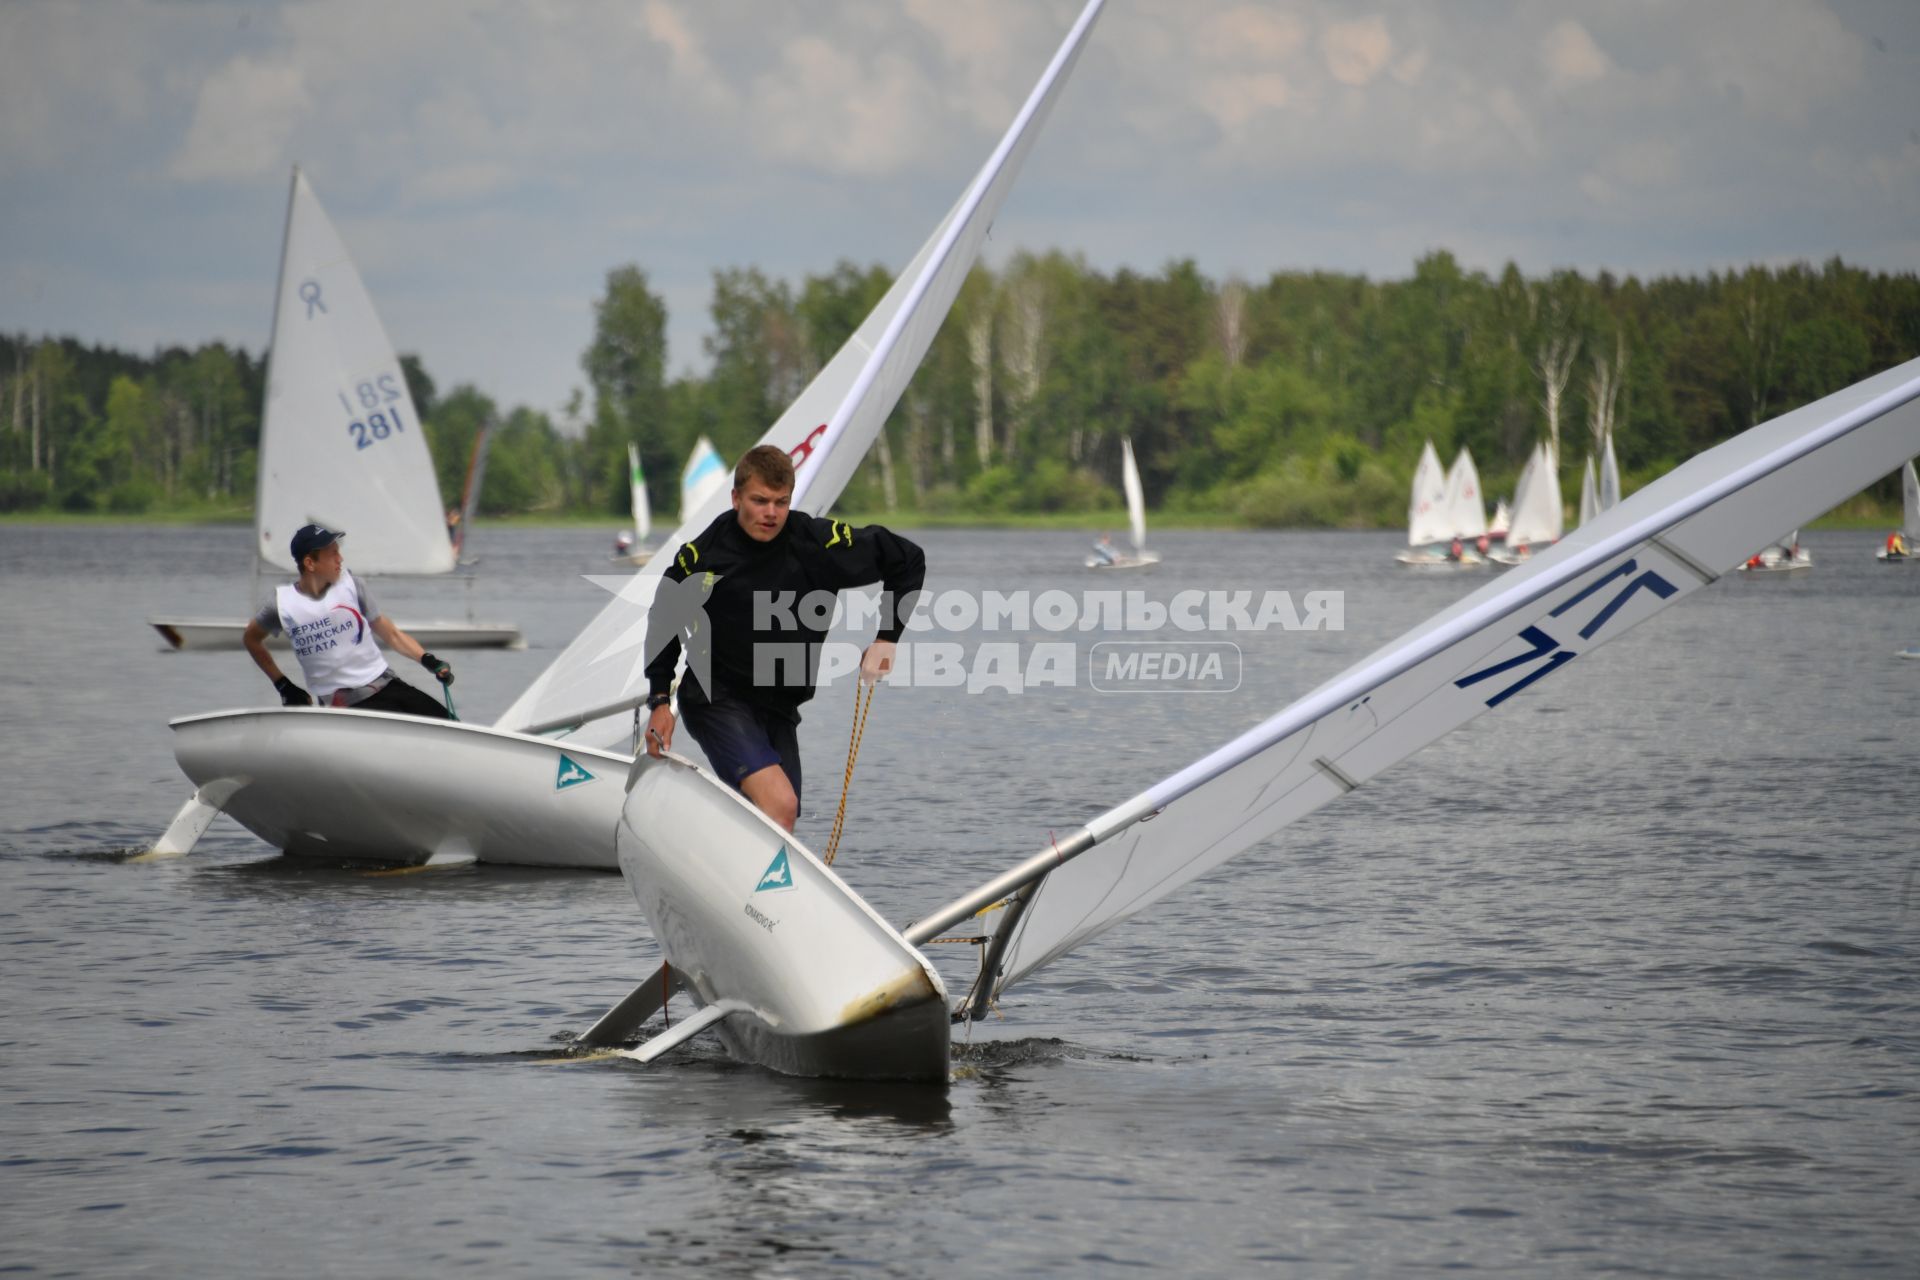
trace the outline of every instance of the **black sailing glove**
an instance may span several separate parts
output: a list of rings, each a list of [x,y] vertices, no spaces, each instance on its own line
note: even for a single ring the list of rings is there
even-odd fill
[[[454,674],[450,665],[429,652],[424,652],[419,659],[420,664],[432,673],[443,686],[450,686],[454,680]]]
[[[306,691],[295,684],[283,674],[274,681],[274,687],[279,693],[282,699],[283,706],[312,706],[314,701]]]

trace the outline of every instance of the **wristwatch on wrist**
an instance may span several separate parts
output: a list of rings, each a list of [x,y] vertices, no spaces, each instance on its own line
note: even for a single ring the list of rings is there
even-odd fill
[[[669,705],[671,701],[671,694],[666,693],[648,695],[645,703],[646,707],[650,711]]]

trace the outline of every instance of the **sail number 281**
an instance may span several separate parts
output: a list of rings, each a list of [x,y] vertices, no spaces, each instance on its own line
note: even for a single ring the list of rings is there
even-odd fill
[[[1576,651],[1565,647],[1539,624],[1525,627],[1518,637],[1530,646],[1528,651],[1469,674],[1455,681],[1455,687],[1466,688],[1512,671],[1518,677],[1485,700],[1488,707],[1494,707],[1578,656]],[[1637,561],[1629,559],[1551,612],[1549,619],[1566,614],[1608,584],[1622,578],[1628,579],[1577,633],[1582,640],[1592,640],[1634,593],[1643,589],[1662,600],[1674,596],[1677,587],[1650,568],[1635,575]]]
[[[404,418],[400,411],[402,396],[394,373],[383,373],[376,379],[358,383],[353,390],[357,406],[344,391],[337,394],[350,419],[346,428],[357,450],[364,449],[405,429]]]

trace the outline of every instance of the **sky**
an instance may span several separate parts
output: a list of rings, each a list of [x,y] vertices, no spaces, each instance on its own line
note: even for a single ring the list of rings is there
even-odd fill
[[[469,381],[501,403],[557,412],[575,388],[607,271],[637,263],[670,309],[670,372],[701,371],[713,272],[748,265],[795,284],[844,260],[899,269],[983,163],[1080,8],[1070,0],[0,0],[0,331],[69,335],[139,351],[222,339],[259,352],[267,343],[291,166],[301,165],[340,230],[399,350],[418,354],[442,390]],[[1831,258],[1887,271],[1920,271],[1920,5],[1908,0],[1409,0],[1377,4],[1307,0],[1112,0],[1001,215],[984,257],[997,266],[1018,250],[1078,253],[1097,269],[1152,272],[1187,257],[1214,279],[1314,268],[1402,279],[1425,252],[1449,249],[1470,269],[1664,274]]]

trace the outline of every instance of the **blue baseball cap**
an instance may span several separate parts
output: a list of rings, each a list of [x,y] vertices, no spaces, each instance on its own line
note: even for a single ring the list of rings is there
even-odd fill
[[[345,536],[344,531],[333,531],[321,525],[311,523],[301,527],[292,537],[290,547],[292,558],[297,566],[305,556],[320,551]]]

